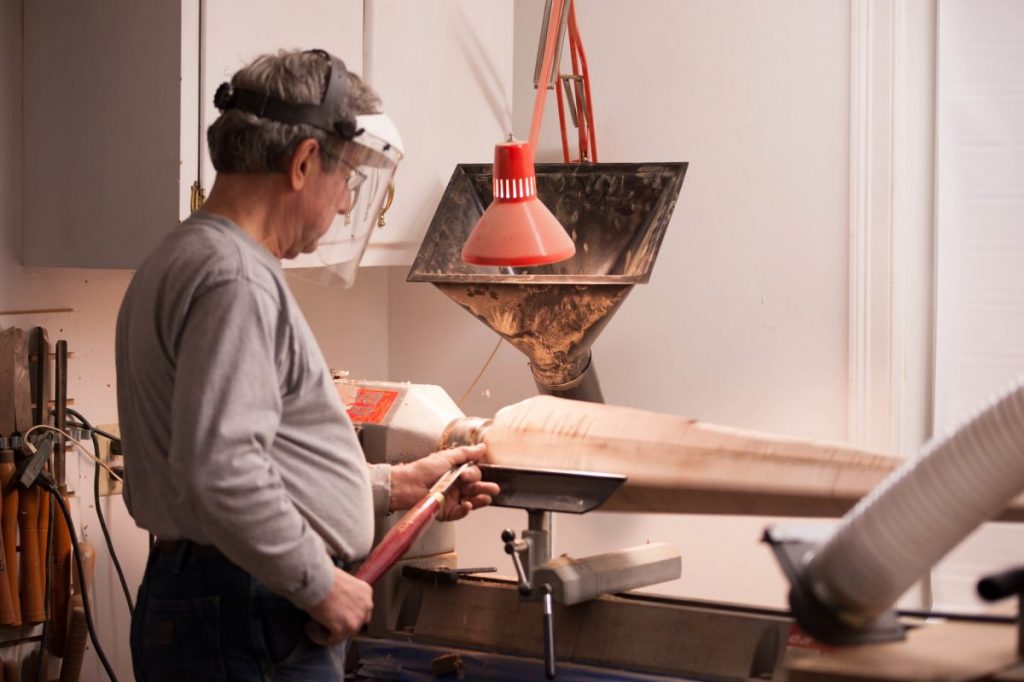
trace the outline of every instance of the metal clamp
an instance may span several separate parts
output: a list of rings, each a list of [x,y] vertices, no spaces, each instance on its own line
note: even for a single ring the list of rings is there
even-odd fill
[[[803,539],[796,533],[781,528],[769,527],[764,532],[762,541],[769,544],[790,584],[789,601],[792,613],[799,626],[814,639],[825,644],[839,645],[875,643],[901,640],[905,638],[905,628],[894,611],[885,612],[864,623],[853,625],[836,609],[819,598],[804,571],[805,560],[819,547],[815,542]]]

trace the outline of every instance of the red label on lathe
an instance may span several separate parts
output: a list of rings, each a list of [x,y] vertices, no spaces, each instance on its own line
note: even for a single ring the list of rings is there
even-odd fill
[[[787,647],[797,649],[813,650],[826,653],[832,650],[832,647],[819,643],[806,633],[796,624],[792,623],[789,629],[788,636]]]
[[[399,391],[370,388],[359,388],[354,400],[346,406],[348,414],[353,423],[362,424],[379,424],[383,422],[395,401],[399,395]]]

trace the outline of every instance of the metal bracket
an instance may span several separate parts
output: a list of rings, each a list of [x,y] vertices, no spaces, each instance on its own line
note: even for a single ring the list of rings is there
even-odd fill
[[[800,627],[817,641],[831,645],[863,644],[902,640],[905,636],[905,628],[899,620],[895,611],[888,611],[863,625],[855,625],[848,622],[833,608],[819,599],[806,578],[803,568],[807,556],[811,555],[819,547],[816,543],[804,541],[783,530],[770,527],[765,530],[762,540],[770,545],[791,586],[789,600],[792,613]]]

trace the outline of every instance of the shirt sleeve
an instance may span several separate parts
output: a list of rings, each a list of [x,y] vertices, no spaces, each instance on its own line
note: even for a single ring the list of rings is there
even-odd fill
[[[369,474],[371,485],[374,512],[376,517],[380,517],[386,515],[390,512],[391,478],[392,465],[388,464],[369,464]]]
[[[320,602],[328,593],[336,570],[321,539],[300,514],[286,490],[269,452],[282,418],[282,383],[278,375],[275,350],[281,332],[277,303],[269,293],[244,279],[218,284],[198,297],[193,303],[176,343],[171,445],[168,462],[183,485],[187,503],[200,521],[203,540],[217,546],[230,560],[304,610]]]

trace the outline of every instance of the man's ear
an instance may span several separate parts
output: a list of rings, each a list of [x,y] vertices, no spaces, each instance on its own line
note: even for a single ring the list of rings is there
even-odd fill
[[[289,161],[287,169],[289,185],[293,191],[300,191],[308,180],[315,167],[319,169],[319,142],[311,137],[303,140],[298,144]]]

